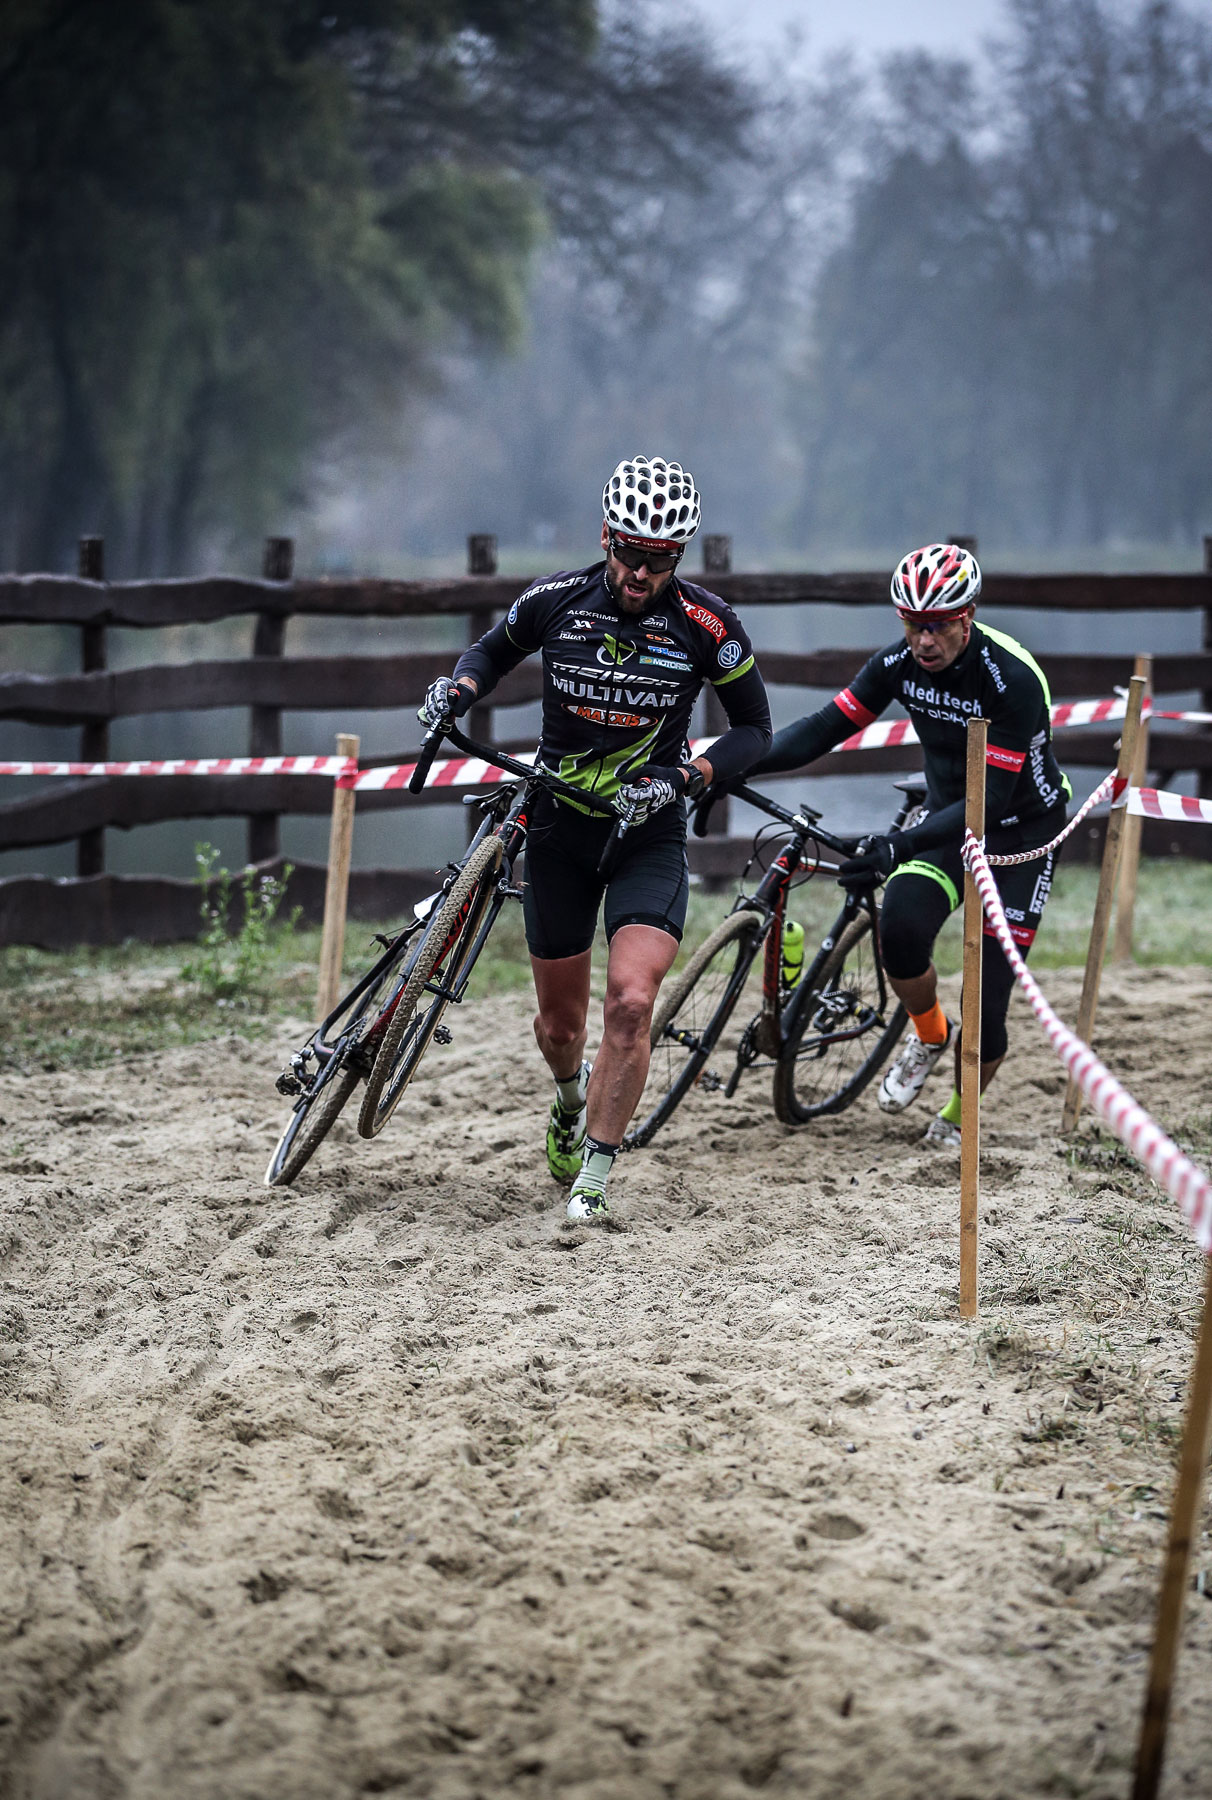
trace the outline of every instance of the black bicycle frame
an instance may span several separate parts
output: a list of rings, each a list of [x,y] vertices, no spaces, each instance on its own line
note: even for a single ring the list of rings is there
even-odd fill
[[[752,894],[739,896],[732,911],[754,911],[762,915],[764,946],[763,996],[761,1012],[742,1036],[736,1066],[724,1092],[734,1094],[742,1072],[760,1057],[778,1060],[791,1034],[791,1026],[814,991],[818,977],[847,927],[864,910],[870,917],[878,988],[878,1012],[870,1022],[830,1034],[816,1035],[814,1042],[819,1048],[863,1036],[887,1007],[888,989],[879,950],[879,919],[874,890],[862,893],[848,891],[838,915],[810,965],[803,970],[785,1010],[782,1005],[780,977],[784,913],[795,875],[803,865],[809,841],[845,859],[855,854],[863,838],[838,838],[820,826],[818,814],[808,807],[795,814],[746,784],[739,784],[730,791],[788,828],[790,834]],[[894,821],[894,828],[902,823],[914,801],[908,796]],[[701,835],[709,808],[703,807],[696,816],[695,831]]]

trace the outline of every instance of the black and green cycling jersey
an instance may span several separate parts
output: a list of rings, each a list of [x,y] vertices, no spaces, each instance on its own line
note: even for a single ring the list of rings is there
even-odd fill
[[[708,752],[717,779],[742,773],[766,750],[772,737],[768,701],[747,634],[730,606],[703,588],[673,576],[646,611],[634,616],[620,610],[605,580],[604,562],[581,571],[553,575],[533,584],[515,601],[506,617],[460,657],[454,677],[471,676],[484,696],[525,657],[541,651],[544,675],[539,760],[574,786],[608,799],[646,767],[678,765],[689,757],[688,734],[695,700],[706,682],[718,692],[730,726]]]

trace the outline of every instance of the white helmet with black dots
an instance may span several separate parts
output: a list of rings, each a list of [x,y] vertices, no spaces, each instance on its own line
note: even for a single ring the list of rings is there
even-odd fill
[[[630,537],[671,544],[685,544],[697,531],[701,518],[700,498],[691,475],[675,462],[637,456],[619,463],[602,491],[604,517],[609,528]]]
[[[954,544],[933,543],[906,555],[897,566],[891,582],[891,596],[898,611],[904,616],[961,611],[976,601],[981,589],[982,579],[978,563],[970,552]]]

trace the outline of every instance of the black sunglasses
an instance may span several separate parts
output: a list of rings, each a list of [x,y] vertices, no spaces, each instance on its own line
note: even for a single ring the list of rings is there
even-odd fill
[[[653,574],[665,573],[676,567],[683,553],[682,547],[671,553],[656,553],[643,548],[623,545],[612,532],[608,539],[610,553],[632,572],[644,566]]]

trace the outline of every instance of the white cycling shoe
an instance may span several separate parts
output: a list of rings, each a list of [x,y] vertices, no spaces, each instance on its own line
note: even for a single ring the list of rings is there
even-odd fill
[[[922,1139],[923,1144],[932,1149],[958,1151],[961,1147],[961,1132],[959,1127],[941,1116],[936,1116],[927,1128]]]
[[[878,1103],[881,1110],[887,1113],[898,1113],[906,1109],[916,1098],[940,1059],[954,1044],[955,1026],[948,1020],[947,1036],[941,1045],[927,1045],[920,1040],[912,1026],[904,1041],[901,1051],[885,1073],[879,1088]]]

